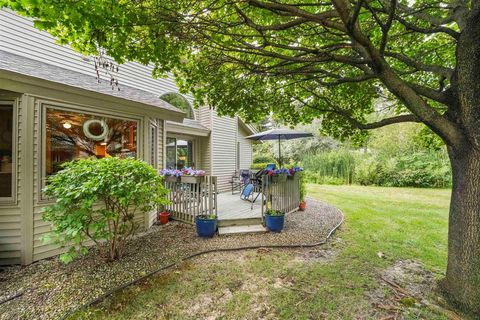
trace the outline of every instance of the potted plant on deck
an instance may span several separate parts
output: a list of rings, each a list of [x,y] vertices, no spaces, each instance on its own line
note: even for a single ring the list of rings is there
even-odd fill
[[[196,170],[186,167],[188,168],[183,169],[181,178],[181,182],[184,183],[196,184],[201,182],[202,181],[203,181],[205,175],[205,171],[203,170]]]
[[[271,203],[269,201],[267,204],[267,210],[265,214],[265,224],[268,230],[272,232],[280,232],[283,230],[285,217],[285,213],[281,211],[277,210],[273,210],[271,207]]]
[[[196,229],[198,236],[202,237],[206,237],[210,238],[213,237],[217,229],[217,217],[214,213],[209,215],[200,215],[195,218],[196,225]]]
[[[181,175],[182,177],[182,173],[180,170],[174,169],[162,169],[160,173],[164,178],[166,182],[172,182],[170,183],[179,182]]]

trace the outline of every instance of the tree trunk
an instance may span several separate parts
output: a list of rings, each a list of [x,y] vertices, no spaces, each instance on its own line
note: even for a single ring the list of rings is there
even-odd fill
[[[480,151],[474,148],[466,149],[460,153],[449,147],[449,153],[452,166],[453,180],[453,185],[449,219],[448,263],[446,277],[442,284],[447,297],[450,301],[461,309],[480,316]]]

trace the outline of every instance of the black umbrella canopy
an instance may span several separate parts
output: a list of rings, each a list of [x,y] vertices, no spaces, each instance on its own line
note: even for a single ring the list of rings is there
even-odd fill
[[[314,135],[311,133],[286,129],[272,129],[267,131],[262,132],[246,137],[247,139],[256,140],[288,140],[307,137],[311,137]]]
[[[292,130],[288,129],[272,129],[267,131],[261,132],[247,137],[245,138],[258,141],[263,140],[278,140],[279,144],[279,148],[278,152],[279,156],[279,164],[281,168],[282,166],[281,147],[280,140],[288,140],[307,137],[311,137],[314,135],[311,133],[305,132]]]

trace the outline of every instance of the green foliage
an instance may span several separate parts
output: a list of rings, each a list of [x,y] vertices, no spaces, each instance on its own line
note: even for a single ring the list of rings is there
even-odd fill
[[[209,214],[207,215],[199,215],[198,214],[197,219],[202,220],[212,220],[217,219],[217,216],[214,214]]]
[[[49,177],[47,185],[44,190],[45,196],[57,200],[53,204],[45,208],[43,215],[44,220],[52,223],[53,230],[45,239],[69,248],[67,252],[61,256],[62,261],[68,263],[76,256],[87,252],[87,240],[93,241],[108,260],[118,259],[123,255],[127,241],[138,230],[139,225],[135,220],[135,215],[148,212],[163,204],[167,203],[166,197],[167,191],[163,186],[162,179],[153,168],[146,163],[135,159],[121,159],[113,157],[101,159],[86,159],[65,163],[62,170],[56,174]]]
[[[355,173],[355,181],[360,184],[365,185],[372,185],[402,187],[425,187],[444,188],[451,187],[451,172],[448,158],[444,153],[436,152],[419,152],[417,153],[402,155],[386,160],[386,161],[373,156],[368,156],[358,161],[357,169]]]
[[[305,174],[305,171],[300,171],[300,172],[295,173],[300,175],[300,190],[299,188],[300,196],[300,202],[301,202],[305,201],[305,197],[307,193],[306,185],[307,181]]]
[[[274,216],[281,216],[285,215],[285,213],[281,211],[277,210],[270,209],[265,212],[265,215]]]
[[[387,107],[395,114],[408,112],[404,104],[388,91],[389,86],[382,83],[383,79],[374,75],[378,71],[371,59],[360,55],[357,47],[344,44],[351,36],[338,17],[337,7],[332,3],[302,3],[296,0],[287,5],[272,3],[260,5],[246,1],[242,2],[218,1],[215,6],[209,1],[142,1],[140,6],[136,1],[119,1],[113,2],[97,0],[71,1],[46,0],[34,1],[0,0],[0,6],[7,6],[20,13],[35,18],[35,26],[51,33],[62,44],[68,44],[79,51],[88,54],[98,54],[98,48],[102,48],[118,62],[131,61],[155,64],[155,76],[166,76],[168,71],[174,74],[182,92],[191,92],[195,99],[195,105],[213,105],[220,115],[240,115],[249,122],[256,122],[272,114],[290,125],[305,123],[321,118],[323,122],[322,133],[344,140],[353,136],[356,143],[363,142],[367,137],[366,132],[356,129],[355,122],[364,123],[379,109],[373,107],[380,95],[395,102]],[[440,81],[443,87],[449,87],[449,79],[434,72],[412,69],[412,65],[440,65],[448,68],[454,66],[456,40],[441,32],[427,33],[410,29],[406,33],[404,24],[395,18],[390,26],[386,52],[405,55],[405,60],[389,53],[383,60],[404,81],[431,88],[437,88]],[[385,9],[381,3],[371,3],[368,8],[359,6],[358,28],[371,43],[372,48],[379,50],[385,26],[381,23]],[[426,7],[423,1],[397,6],[402,18],[421,29],[429,22],[412,13],[426,10],[425,16],[442,18],[449,14],[450,7],[434,2]],[[442,112],[446,109],[438,103],[425,98],[431,107]],[[332,17],[311,17],[332,12]],[[279,11],[275,6],[287,6]],[[291,24],[297,19],[304,22]],[[316,19],[326,19],[327,24]],[[266,28],[261,32],[256,26]],[[350,3],[352,13],[355,5]]]
[[[306,155],[303,160],[302,165],[307,172],[307,176],[310,181],[315,180],[315,182],[326,183],[325,179],[329,179],[329,181],[336,182],[341,181],[342,184],[350,184],[352,181],[355,168],[355,162],[353,154],[346,150],[338,150],[334,151]],[[322,177],[320,182],[318,177]]]
[[[415,144],[420,148],[431,150],[442,150],[444,147],[444,143],[438,135],[437,135],[427,127],[423,127],[417,134],[414,139]]]
[[[260,170],[265,169],[267,165],[271,163],[272,162],[268,162],[264,163],[253,163],[250,167],[250,169],[255,170]],[[275,163],[274,161],[273,163]]]
[[[276,160],[272,157],[274,156],[268,155],[256,155],[253,160],[253,163],[256,164],[272,163],[276,163]]]
[[[194,119],[194,116],[192,108],[190,104],[186,98],[181,95],[180,94],[171,92],[172,93],[167,93],[160,96],[160,100],[161,99],[176,107],[181,110],[185,112],[187,118]]]

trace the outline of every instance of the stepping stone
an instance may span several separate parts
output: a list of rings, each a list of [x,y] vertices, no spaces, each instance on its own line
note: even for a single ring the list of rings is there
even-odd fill
[[[219,227],[218,230],[218,234],[221,235],[236,234],[257,233],[263,233],[267,231],[266,228],[259,224],[255,224],[257,225],[247,225],[231,226]]]

